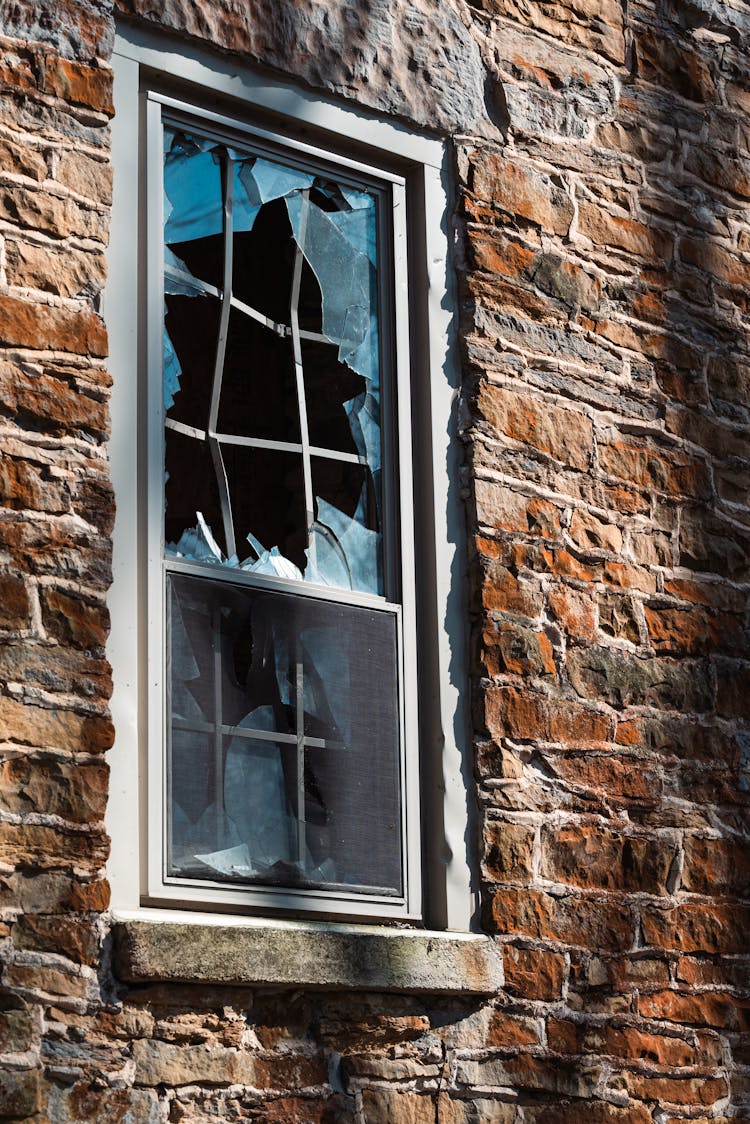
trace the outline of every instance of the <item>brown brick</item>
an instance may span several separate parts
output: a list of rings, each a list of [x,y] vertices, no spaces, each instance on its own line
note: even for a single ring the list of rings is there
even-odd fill
[[[741,954],[747,951],[747,935],[750,922],[750,907],[732,904],[685,903],[669,908],[645,905],[642,912],[642,926],[646,944],[666,949],[672,949],[685,952],[701,952],[724,955]]]
[[[61,761],[57,759],[34,759],[24,756],[13,756],[0,764],[0,808],[18,814],[32,813],[55,815],[70,821],[80,823],[99,821],[103,818],[106,804],[109,767],[103,763],[88,763]]]
[[[578,1023],[553,1018],[547,1020],[547,1033],[549,1048],[559,1053],[594,1055],[611,1055],[622,1058],[648,1062],[661,1067],[683,1067],[696,1064],[695,1050],[682,1038],[648,1033],[627,1025],[620,1026]]]
[[[584,470],[589,467],[593,446],[593,430],[591,420],[581,413],[560,407],[549,402],[487,383],[482,383],[476,405],[478,412],[493,428],[517,441],[527,444],[563,463]]]
[[[492,820],[485,823],[483,834],[483,873],[489,880],[499,882],[516,882],[527,883],[533,879],[533,856],[535,832],[533,825],[528,825]]]
[[[510,214],[526,220],[552,233],[567,234],[573,215],[573,203],[562,181],[558,178],[519,162],[507,159],[489,149],[474,154],[471,181],[472,190],[477,197],[493,204]]]
[[[103,358],[107,353],[106,331],[101,320],[90,308],[84,307],[77,309],[40,305],[6,295],[0,299],[0,343],[42,350],[52,349]]]
[[[681,888],[690,892],[702,894],[708,897],[716,895],[735,895],[745,898],[750,896],[750,841],[745,836],[732,839],[718,839],[689,834],[685,836],[684,848],[685,854],[681,880]]]
[[[72,712],[58,709],[54,710],[22,703],[6,697],[0,697],[0,730],[4,739],[39,747],[81,752],[99,752],[110,747],[113,740],[112,722],[107,718],[95,716],[81,716]]]
[[[634,941],[634,925],[630,911],[616,900],[572,895],[557,897],[538,891],[515,889],[501,889],[495,891],[491,899],[492,919],[497,930],[502,933],[517,933],[545,940],[554,940],[581,947],[591,947],[612,951],[625,951]]]
[[[0,574],[0,628],[21,629],[28,627],[29,621],[29,599],[25,583],[23,579],[10,574]]]
[[[538,948],[519,948],[505,943],[502,947],[506,988],[510,993],[525,999],[531,999],[552,1001],[561,998],[565,975],[565,960],[561,954]]]
[[[601,889],[666,894],[669,872],[677,854],[677,844],[661,838],[619,834],[596,827],[584,825],[569,825],[557,828],[546,824],[542,830],[542,852],[541,875],[548,879],[590,889]]]
[[[613,734],[614,728],[610,718],[596,711],[563,701],[555,701],[542,696],[524,692],[508,686],[499,686],[487,689],[484,695],[485,715],[488,728],[493,735],[578,745],[589,745],[609,740]]]
[[[82,598],[51,587],[45,587],[42,592],[41,600],[43,621],[48,634],[63,643],[69,643],[82,648],[100,648],[105,644],[108,632],[108,614],[105,606],[97,603],[87,603]]]

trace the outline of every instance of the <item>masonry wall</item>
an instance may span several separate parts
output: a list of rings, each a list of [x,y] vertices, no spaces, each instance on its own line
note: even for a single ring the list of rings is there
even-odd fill
[[[0,1119],[123,1123],[225,1120],[327,1124],[471,1124],[637,1124],[750,1119],[750,822],[750,656],[748,645],[750,446],[750,7],[741,0],[557,0],[376,0],[120,1],[122,13],[454,138],[456,156],[459,317],[464,379],[461,408],[472,608],[472,695],[483,924],[503,949],[506,987],[488,1002],[371,995],[282,993],[167,984],[126,988],[109,961],[105,825],[110,678],[105,652],[113,500],[107,474],[107,339],[100,313],[112,173],[108,156],[114,14],[108,2],[0,3],[0,700]]]

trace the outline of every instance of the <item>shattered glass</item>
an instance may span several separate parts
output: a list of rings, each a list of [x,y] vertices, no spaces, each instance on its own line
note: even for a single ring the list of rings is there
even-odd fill
[[[389,613],[174,575],[169,580],[170,708],[169,803],[169,873],[173,876],[233,882],[296,886],[321,884],[364,893],[401,893],[399,735],[395,618]]]

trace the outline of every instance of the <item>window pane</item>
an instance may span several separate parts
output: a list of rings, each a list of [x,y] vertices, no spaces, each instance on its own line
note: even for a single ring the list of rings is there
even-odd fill
[[[165,538],[183,557],[230,566],[252,565],[268,552],[290,578],[382,595],[383,553],[380,484],[381,447],[378,294],[377,196],[264,156],[244,152],[189,131],[165,128],[165,274],[164,397],[167,431],[167,490]],[[333,538],[345,565],[327,567],[316,564]],[[347,556],[357,538],[366,541],[367,565],[349,565]],[[232,277],[231,288],[224,292],[224,276]]]
[[[210,580],[172,576],[168,579],[170,754],[168,771],[169,831],[168,872],[171,876],[295,887],[310,885],[392,895],[402,892],[396,620],[393,614],[261,591]]]

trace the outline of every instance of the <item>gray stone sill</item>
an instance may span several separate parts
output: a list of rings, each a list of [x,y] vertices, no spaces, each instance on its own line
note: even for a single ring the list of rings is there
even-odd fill
[[[501,953],[489,937],[479,935],[337,924],[236,919],[209,916],[182,920],[173,913],[166,918],[158,911],[144,911],[113,915],[116,973],[122,981],[132,983],[163,981],[217,985],[392,992],[438,995],[491,995],[503,984]]]

